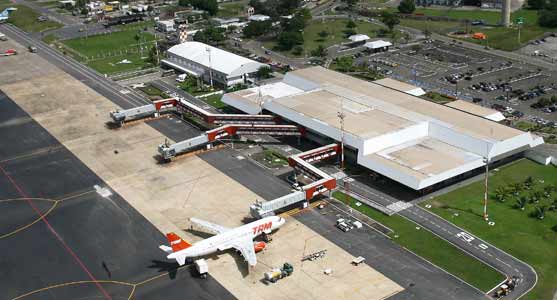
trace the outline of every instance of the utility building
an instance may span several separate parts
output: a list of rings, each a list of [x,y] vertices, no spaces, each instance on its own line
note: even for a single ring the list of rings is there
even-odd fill
[[[263,109],[304,127],[309,134],[339,141],[342,135],[345,146],[355,155],[358,164],[394,180],[415,190],[421,190],[440,184],[457,180],[460,176],[485,165],[486,158],[492,162],[520,153],[543,142],[542,138],[536,138],[529,133],[505,126],[484,117],[484,110],[471,113],[473,104],[453,107],[433,103],[416,97],[416,90],[405,84],[396,85],[391,80],[375,83],[358,79],[320,67],[313,67],[287,73],[282,82],[225,94],[222,101],[247,113],[254,114]]]
[[[198,42],[184,42],[168,49],[167,58],[161,62],[169,67],[202,79],[207,82],[213,81],[224,86],[232,86],[238,84],[242,84],[250,81],[255,77],[255,73],[262,67],[267,65],[252,60],[218,48]]]

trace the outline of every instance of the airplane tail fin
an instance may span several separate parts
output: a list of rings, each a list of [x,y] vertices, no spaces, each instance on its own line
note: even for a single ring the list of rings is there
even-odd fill
[[[192,245],[185,241],[176,234],[173,232],[170,233],[167,233],[167,237],[168,241],[169,242],[173,252],[177,252],[181,250],[183,250],[190,247]]]

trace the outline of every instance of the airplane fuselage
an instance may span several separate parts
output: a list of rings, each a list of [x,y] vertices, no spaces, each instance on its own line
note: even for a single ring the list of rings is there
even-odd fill
[[[230,230],[197,242],[190,247],[170,254],[167,258],[175,258],[180,256],[184,256],[189,258],[203,256],[231,248],[237,240],[248,237],[252,240],[263,233],[270,233],[284,224],[285,220],[276,216],[270,216]]]

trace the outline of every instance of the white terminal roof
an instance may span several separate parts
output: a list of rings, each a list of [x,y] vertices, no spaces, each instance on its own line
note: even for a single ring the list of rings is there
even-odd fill
[[[496,110],[477,105],[463,100],[455,100],[444,105],[457,109],[479,116],[498,122],[499,122],[505,119],[502,113]]]
[[[341,135],[338,111],[344,112],[344,144],[358,151],[357,163],[417,190],[427,187],[484,165],[483,158],[498,159],[528,148],[534,144],[533,135],[497,123],[465,111],[427,101],[407,93],[413,86],[394,81],[368,82],[320,67],[313,67],[287,73],[282,82],[226,94],[222,97],[224,102],[248,113],[258,113],[260,104],[265,109],[310,130],[339,141]]]
[[[240,76],[246,73],[252,73],[257,71],[261,67],[266,65],[221,49],[203,43],[191,41],[193,42],[186,42],[172,47],[168,49],[168,52],[177,55],[204,66],[225,74],[229,77]]]
[[[364,44],[364,47],[371,49],[375,49],[391,46],[393,44],[387,41],[379,40],[375,40],[377,41],[371,41]]]

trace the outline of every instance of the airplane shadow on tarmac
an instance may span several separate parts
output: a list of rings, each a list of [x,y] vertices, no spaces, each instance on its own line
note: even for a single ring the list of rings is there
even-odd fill
[[[244,278],[248,276],[249,274],[248,266],[246,262],[240,252],[234,249],[230,249],[223,251],[219,252],[210,255],[197,258],[196,259],[202,258],[207,259],[218,260],[220,255],[228,253],[233,257],[237,265],[239,270]],[[201,238],[205,239],[214,236],[214,234],[209,233],[191,228],[183,229],[183,230]]]
[[[177,271],[179,267],[178,263],[174,262],[163,261],[155,260],[151,260],[152,264],[147,267],[153,269],[158,269],[159,274],[160,273],[164,272],[168,272],[170,280],[174,280],[175,279],[177,275]]]

